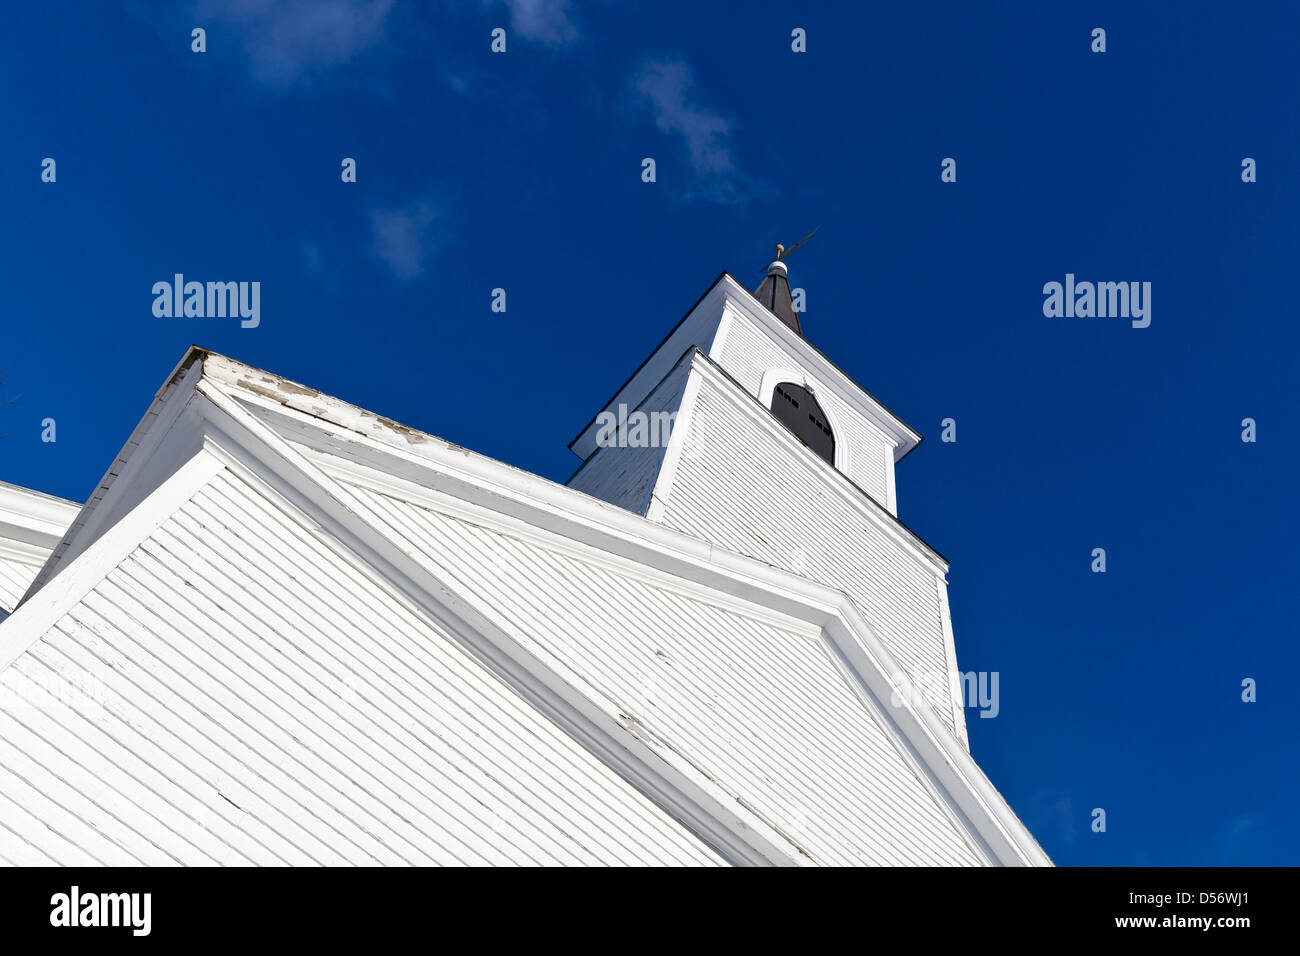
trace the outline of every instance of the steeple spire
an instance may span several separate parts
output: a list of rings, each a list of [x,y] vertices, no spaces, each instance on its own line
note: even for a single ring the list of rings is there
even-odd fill
[[[754,293],[755,298],[770,310],[787,326],[801,336],[801,327],[797,312],[794,307],[792,294],[787,275],[787,269],[784,262],[777,258],[768,265],[766,276]],[[779,257],[782,247],[777,245]]]
[[[800,322],[794,305],[786,267],[784,261],[791,253],[801,246],[817,232],[817,227],[788,249],[783,245],[778,243],[775,247],[775,257],[766,268],[766,276],[754,293],[755,298],[776,315],[783,323],[797,334],[802,335]]]

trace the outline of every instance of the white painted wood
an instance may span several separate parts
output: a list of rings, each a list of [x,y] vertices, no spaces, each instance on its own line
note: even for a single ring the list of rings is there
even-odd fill
[[[893,452],[892,445],[882,445],[880,450],[882,457],[882,470],[885,476],[887,487],[887,499],[884,503],[891,514],[898,515],[898,508],[896,490],[896,473],[892,456]]]
[[[613,701],[626,722],[700,768],[816,862],[827,864],[950,864],[985,862],[920,782],[921,770],[908,764],[874,714],[861,707],[827,656],[818,636],[783,633],[757,620],[702,608],[586,564],[433,512],[371,498],[391,529],[417,548],[417,554],[541,656],[558,657],[600,696]]]
[[[935,582],[939,603],[948,672],[949,676],[956,682],[952,700],[953,728],[958,740],[969,752],[969,743],[965,721],[965,703],[961,697],[960,673],[957,658],[946,579],[938,578]]]
[[[211,401],[214,446],[233,466],[254,469],[298,507],[323,524],[449,632],[525,698],[596,755],[732,863],[802,865],[787,843],[744,807],[733,804],[698,768],[672,760],[629,728],[605,699],[592,700],[569,674],[541,660],[414,558],[409,544],[384,535],[363,498],[328,477],[275,434],[251,418],[216,383],[200,382],[198,391]],[[538,482],[563,494],[569,503],[635,519],[620,509],[492,462],[489,469],[496,477],[462,490],[478,490],[499,504],[508,487],[519,482]],[[387,454],[407,458],[447,450],[466,463],[488,461],[458,449],[384,427],[373,432]],[[332,408],[330,413],[366,426],[366,416]],[[564,509],[552,513],[557,520],[566,520]],[[346,447],[359,451],[355,436]]]
[[[32,583],[44,563],[76,517],[81,507],[73,502],[0,481],[0,612],[12,612]]]
[[[0,557],[0,612],[8,613],[14,609],[31,584],[39,570],[42,562],[29,562],[7,557]]]
[[[313,424],[297,423],[293,430],[297,438],[377,467],[374,472],[395,483],[402,483],[401,474],[425,487],[440,486],[438,473],[463,475],[450,483],[458,497],[469,496],[499,513],[502,506],[530,523],[552,528],[560,526],[589,542],[628,523],[628,531],[615,533],[618,547],[625,555],[637,552],[649,538],[663,545],[658,554],[637,559],[661,569],[691,554],[705,560],[685,574],[692,580],[720,583],[711,576],[722,565],[731,573],[759,574],[767,579],[759,588],[746,588],[744,593],[791,608],[782,597],[793,583],[802,594],[816,591],[807,582],[771,579],[766,566],[738,563],[715,547],[700,551],[694,538],[662,538],[634,518],[591,501],[567,500],[563,489],[419,434],[395,434],[391,429],[369,427],[367,416],[337,405],[333,399],[312,399]],[[1003,847],[1003,862],[1047,862],[1034,842],[998,797],[995,810],[1012,821],[1007,825],[978,815],[972,825],[982,832],[987,827],[1015,832],[1014,840]],[[906,548],[910,556],[940,578],[947,564],[900,525],[882,513],[873,513],[859,494],[855,500],[888,538]],[[942,742],[947,762],[964,759],[969,767],[947,785],[960,785],[962,801],[983,788],[994,793],[950,731]],[[283,430],[292,419],[282,404],[278,407],[260,395],[250,405]],[[325,423],[331,421],[360,430],[379,445],[368,449],[354,439],[330,439]],[[857,615],[853,604],[836,595],[842,614]],[[903,722],[915,728],[907,734],[920,733],[917,715]],[[771,415],[753,416],[772,429]],[[852,487],[839,476],[834,476],[845,490]],[[978,804],[987,816],[991,804]],[[889,665],[896,674],[901,668],[891,660]],[[336,404],[321,409],[320,402]],[[510,522],[515,531],[524,526]],[[590,519],[580,516],[590,510]]]
[[[699,388],[699,377],[689,373],[701,359],[702,353],[694,350],[686,359],[689,367],[678,412],[677,424],[664,457],[663,463],[651,493],[645,515],[650,521],[661,522],[662,498],[670,493],[682,457],[687,451],[687,437],[690,432],[690,422],[695,410]]]
[[[29,589],[29,594],[39,589],[60,571],[64,557],[70,560],[93,543],[103,531],[131,510],[194,453],[195,447],[173,441],[162,451],[172,427],[185,409],[192,385],[202,374],[203,351],[192,347],[185,354],[156,394],[152,403],[123,448],[44,565]],[[177,437],[196,434],[192,426]],[[122,487],[114,493],[113,486],[120,481]],[[178,394],[181,400],[171,401]]]
[[[876,447],[882,440],[892,447],[895,462],[919,443],[921,437],[798,334],[789,329],[730,275],[724,273],[688,314],[604,407],[615,407],[621,402],[634,407],[646,396],[686,351],[693,347],[705,352],[756,396],[763,371],[777,365],[797,368],[826,385],[818,400],[826,409],[828,400],[833,407],[832,413],[844,420],[850,445]],[[584,461],[595,449],[595,418],[569,446]],[[884,505],[887,497],[883,478],[860,473],[853,477]]]
[[[907,747],[924,766],[932,782],[939,788],[949,805],[960,810],[974,834],[1000,864],[1012,866],[1052,866],[1051,861],[964,748],[956,743],[948,727],[942,722],[940,713],[932,708],[909,706],[906,696],[893,696],[899,686],[887,676],[899,672],[894,658],[851,603],[838,621],[832,622],[826,632],[861,687],[867,690],[898,727]]]
[[[834,467],[862,485],[857,469],[852,462],[859,456],[877,454],[876,443],[866,446],[857,445],[850,439],[845,420],[841,416],[839,407],[830,391],[803,370],[790,366],[774,365],[761,370],[762,378],[754,394],[763,408],[772,409],[776,386],[786,382],[798,385],[810,391],[819,402],[834,439]],[[734,362],[723,368],[735,369]]]
[[[746,326],[761,330],[787,356],[786,363],[805,369],[815,377],[829,385],[862,419],[889,436],[897,447],[896,461],[920,442],[920,436],[805,339],[791,330],[768,309],[762,305],[730,275],[724,275],[722,282],[726,289],[726,308],[746,321],[735,323],[723,343],[729,352],[735,348],[734,336]],[[709,355],[722,365],[723,354],[718,348],[709,350]]]
[[[222,464],[210,454],[199,453],[185,463],[160,486],[96,541],[82,550],[86,558],[78,563],[77,574],[68,576],[58,587],[42,588],[34,593],[5,623],[0,632],[0,672],[58,621],[69,608],[117,566],[142,538],[170,517],[171,513],[219,470]]]
[[[699,393],[683,436],[685,443],[670,486],[655,488],[656,519],[668,526],[843,590],[862,610],[918,687],[949,686],[952,671],[939,594],[945,566],[934,554],[784,429],[773,428],[769,417],[706,360],[697,361],[691,376],[699,378]],[[957,731],[952,706],[945,708],[946,723]]]
[[[567,486],[638,514],[645,514],[681,407],[682,393],[690,363],[688,353],[640,405],[629,411],[629,416],[672,416],[673,425],[665,434],[661,431],[648,437],[655,439],[654,443],[641,446],[611,444],[596,450],[567,482]]]
[[[19,836],[0,831],[0,854],[28,846],[60,863],[419,863],[576,864],[717,862],[707,849],[509,689],[347,555],[246,482],[224,472],[213,477],[62,615],[5,673],[33,687],[45,673],[67,680],[77,674],[103,682],[104,711],[25,708],[8,696],[0,713],[5,745],[0,795],[37,815],[48,830],[27,826]],[[77,559],[46,590],[83,575]],[[108,535],[82,557],[94,560]]]
[[[534,525],[540,514],[536,509],[543,499],[564,498],[564,491],[531,476],[495,464],[433,440],[426,442],[395,442],[384,432],[376,435],[387,446],[382,452],[377,448],[368,450],[358,441],[339,442],[319,433],[321,423],[308,427],[291,428],[288,418],[263,406],[258,412],[275,422],[276,427],[319,449],[343,450],[381,468],[374,469],[358,463],[348,464],[338,458],[335,473],[345,475],[351,470],[358,475],[366,473],[373,487],[392,489],[419,487],[419,492],[443,503],[450,497],[431,488],[442,483],[427,467],[436,461],[440,470],[495,468],[497,478],[508,478],[507,484],[497,484],[485,497],[475,494],[474,489],[481,486],[477,478],[473,484],[455,483],[458,495],[468,494],[491,507],[499,516],[503,504],[525,484],[530,493],[516,501],[516,506],[533,515],[533,521],[525,525],[507,517],[506,526],[512,535],[542,533]],[[962,792],[956,796],[945,790],[945,801],[951,805],[972,805],[978,810],[970,825],[979,833],[989,830],[997,840],[1004,826],[988,816],[990,808],[968,796],[981,788],[992,789],[966,756],[967,766],[960,774],[951,775],[945,786],[959,788]],[[622,512],[605,508],[595,501],[584,505],[579,498],[542,521],[543,526],[551,524],[562,515],[570,533],[574,530],[573,519],[588,510],[601,513],[603,520],[597,526],[589,526],[582,536],[598,535],[596,527],[607,533],[625,522],[657,540],[661,537],[630,516],[618,517]],[[1048,862],[999,797],[994,809],[1011,819],[1009,826],[1015,833],[1015,840],[1010,843],[1003,842],[998,859],[1004,862]],[[833,603],[845,601],[841,596],[796,579],[771,578],[772,568],[740,562],[751,573],[758,573],[767,579],[761,587],[746,590],[747,594],[780,600],[788,585],[793,583],[804,593],[821,592]],[[671,552],[660,552],[657,557],[638,560],[636,564],[643,574],[651,567],[668,568],[685,555],[696,551],[691,540],[678,537]],[[721,562],[733,570],[740,569],[726,553],[710,549],[699,554],[708,565],[694,567],[687,575],[693,580],[710,579],[707,566]],[[916,715],[905,709],[894,715],[913,729],[906,731],[908,742],[914,734],[926,733]],[[957,756],[944,758],[947,763],[965,756],[959,744],[948,731],[944,747]],[[899,668],[882,649],[879,656],[889,673],[899,673]],[[400,472],[421,480],[420,486],[412,486],[394,476]],[[491,518],[477,512],[472,519],[475,525],[490,523]],[[851,617],[857,615],[850,602],[841,604],[841,612]],[[308,449],[306,445],[301,448],[317,456],[316,465],[322,464],[325,452]],[[615,534],[618,546],[623,552],[632,542]],[[410,542],[402,538],[401,547],[409,551]],[[461,498],[462,506],[473,507],[467,499]],[[414,465],[415,461],[425,462],[424,470]],[[867,631],[865,623],[858,623],[858,630]],[[403,464],[399,459],[407,459],[411,464]]]
[[[635,408],[650,393],[678,362],[681,357],[692,348],[706,348],[715,340],[723,314],[723,304],[729,291],[724,276],[720,277],[685,317],[670,332],[646,360],[616,392],[601,410],[616,408],[621,403]],[[596,415],[570,444],[570,448],[579,458],[586,460],[596,449]]]
[[[326,863],[1049,863],[943,720],[925,707],[889,705],[890,676],[903,667],[844,592],[718,545],[716,530],[675,530],[222,357],[196,351],[187,364],[202,371],[168,396],[166,429],[147,429],[90,525],[69,532],[64,567],[0,628],[0,677],[22,688],[99,679],[102,692],[94,707],[0,708],[0,732],[17,752],[0,779],[0,861]],[[759,429],[763,442],[795,440],[704,355],[692,355],[681,402],[691,426],[675,429],[659,479],[672,467],[663,519],[700,470],[688,435],[709,433],[720,393],[741,427]],[[946,564],[819,458],[818,492],[854,502],[846,521],[926,574],[932,600]]]
[[[813,391],[832,428],[835,440],[835,466],[876,501],[893,513],[897,511],[890,506],[889,486],[892,480],[895,440],[861,413],[846,399],[843,387],[836,389],[832,379],[824,378],[809,364],[795,363],[785,334],[773,335],[774,330],[748,319],[736,318],[723,350],[709,354],[712,359],[766,408],[771,409],[775,386],[783,381],[793,382]]]
[[[48,552],[60,539],[81,507],[73,502],[9,483],[0,481],[0,545],[31,545]]]

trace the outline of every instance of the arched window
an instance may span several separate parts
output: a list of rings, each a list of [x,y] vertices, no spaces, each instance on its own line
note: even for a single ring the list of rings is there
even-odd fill
[[[831,428],[821,408],[810,391],[801,386],[788,382],[777,384],[773,392],[772,407],[773,414],[793,431],[804,444],[829,463],[834,464],[834,439]]]

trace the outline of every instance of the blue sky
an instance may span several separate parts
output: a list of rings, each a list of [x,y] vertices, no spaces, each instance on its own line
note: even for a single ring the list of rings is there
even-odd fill
[[[12,6],[0,45],[4,312],[0,363],[13,404],[0,412],[0,478],[84,501],[186,346],[193,341],[561,482],[578,464],[565,445],[724,268],[753,285],[774,244],[821,230],[790,262],[792,283],[807,290],[806,337],[928,438],[898,470],[899,516],[948,558],[959,666],[1000,673],[1000,715],[968,713],[972,752],[1058,864],[1294,864],[1300,861],[1300,775],[1291,723],[1296,677],[1297,474],[1295,265],[1300,161],[1294,4],[1179,5],[1148,3],[721,4],[528,1],[401,4],[382,0],[135,3]],[[179,272],[198,279],[261,281],[261,324],[153,317],[151,286]],[[1152,323],[1044,317],[1042,286],[1069,273],[1083,280],[1152,282]],[[358,182],[340,182],[342,157],[357,159]],[[957,183],[940,183],[942,158],[957,159]],[[493,27],[508,31],[505,55],[489,51]],[[207,53],[190,52],[194,26],[207,29]],[[1107,29],[1107,52],[1090,52],[1092,28]],[[1240,701],[1244,677],[1258,681],[1258,703]],[[42,158],[57,160],[57,182],[40,182]],[[1107,810],[1107,832],[1090,832],[1092,808]],[[1242,158],[1257,160],[1258,182],[1241,182]],[[1093,548],[1106,548],[1107,573],[1090,572]],[[656,158],[657,183],[641,182],[642,158]],[[806,29],[808,53],[790,51],[793,28]],[[1244,417],[1258,421],[1258,442],[1240,441]],[[945,417],[957,420],[957,442],[938,440]],[[57,442],[41,442],[42,419],[56,419]],[[507,290],[507,312],[489,310],[496,287]]]

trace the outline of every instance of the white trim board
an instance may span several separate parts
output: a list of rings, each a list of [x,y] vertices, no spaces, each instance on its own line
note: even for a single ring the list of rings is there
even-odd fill
[[[66,572],[27,598],[0,628],[0,671],[7,667],[129,555],[180,506],[221,470],[222,464],[215,456],[201,452],[183,464],[156,489],[68,564]]]
[[[202,375],[204,351],[191,345],[156,394],[152,403],[105,474],[32,583],[23,599],[24,602],[60,572],[64,557],[72,558],[94,540],[110,519],[117,520],[124,511],[119,505],[123,496],[115,487],[119,484],[130,487],[132,493],[140,493],[140,474],[186,406],[187,391],[180,401],[172,401],[183,388],[188,375],[192,383]],[[180,461],[174,460],[165,468],[154,472],[155,478],[172,470]],[[199,366],[190,377],[191,366]]]

